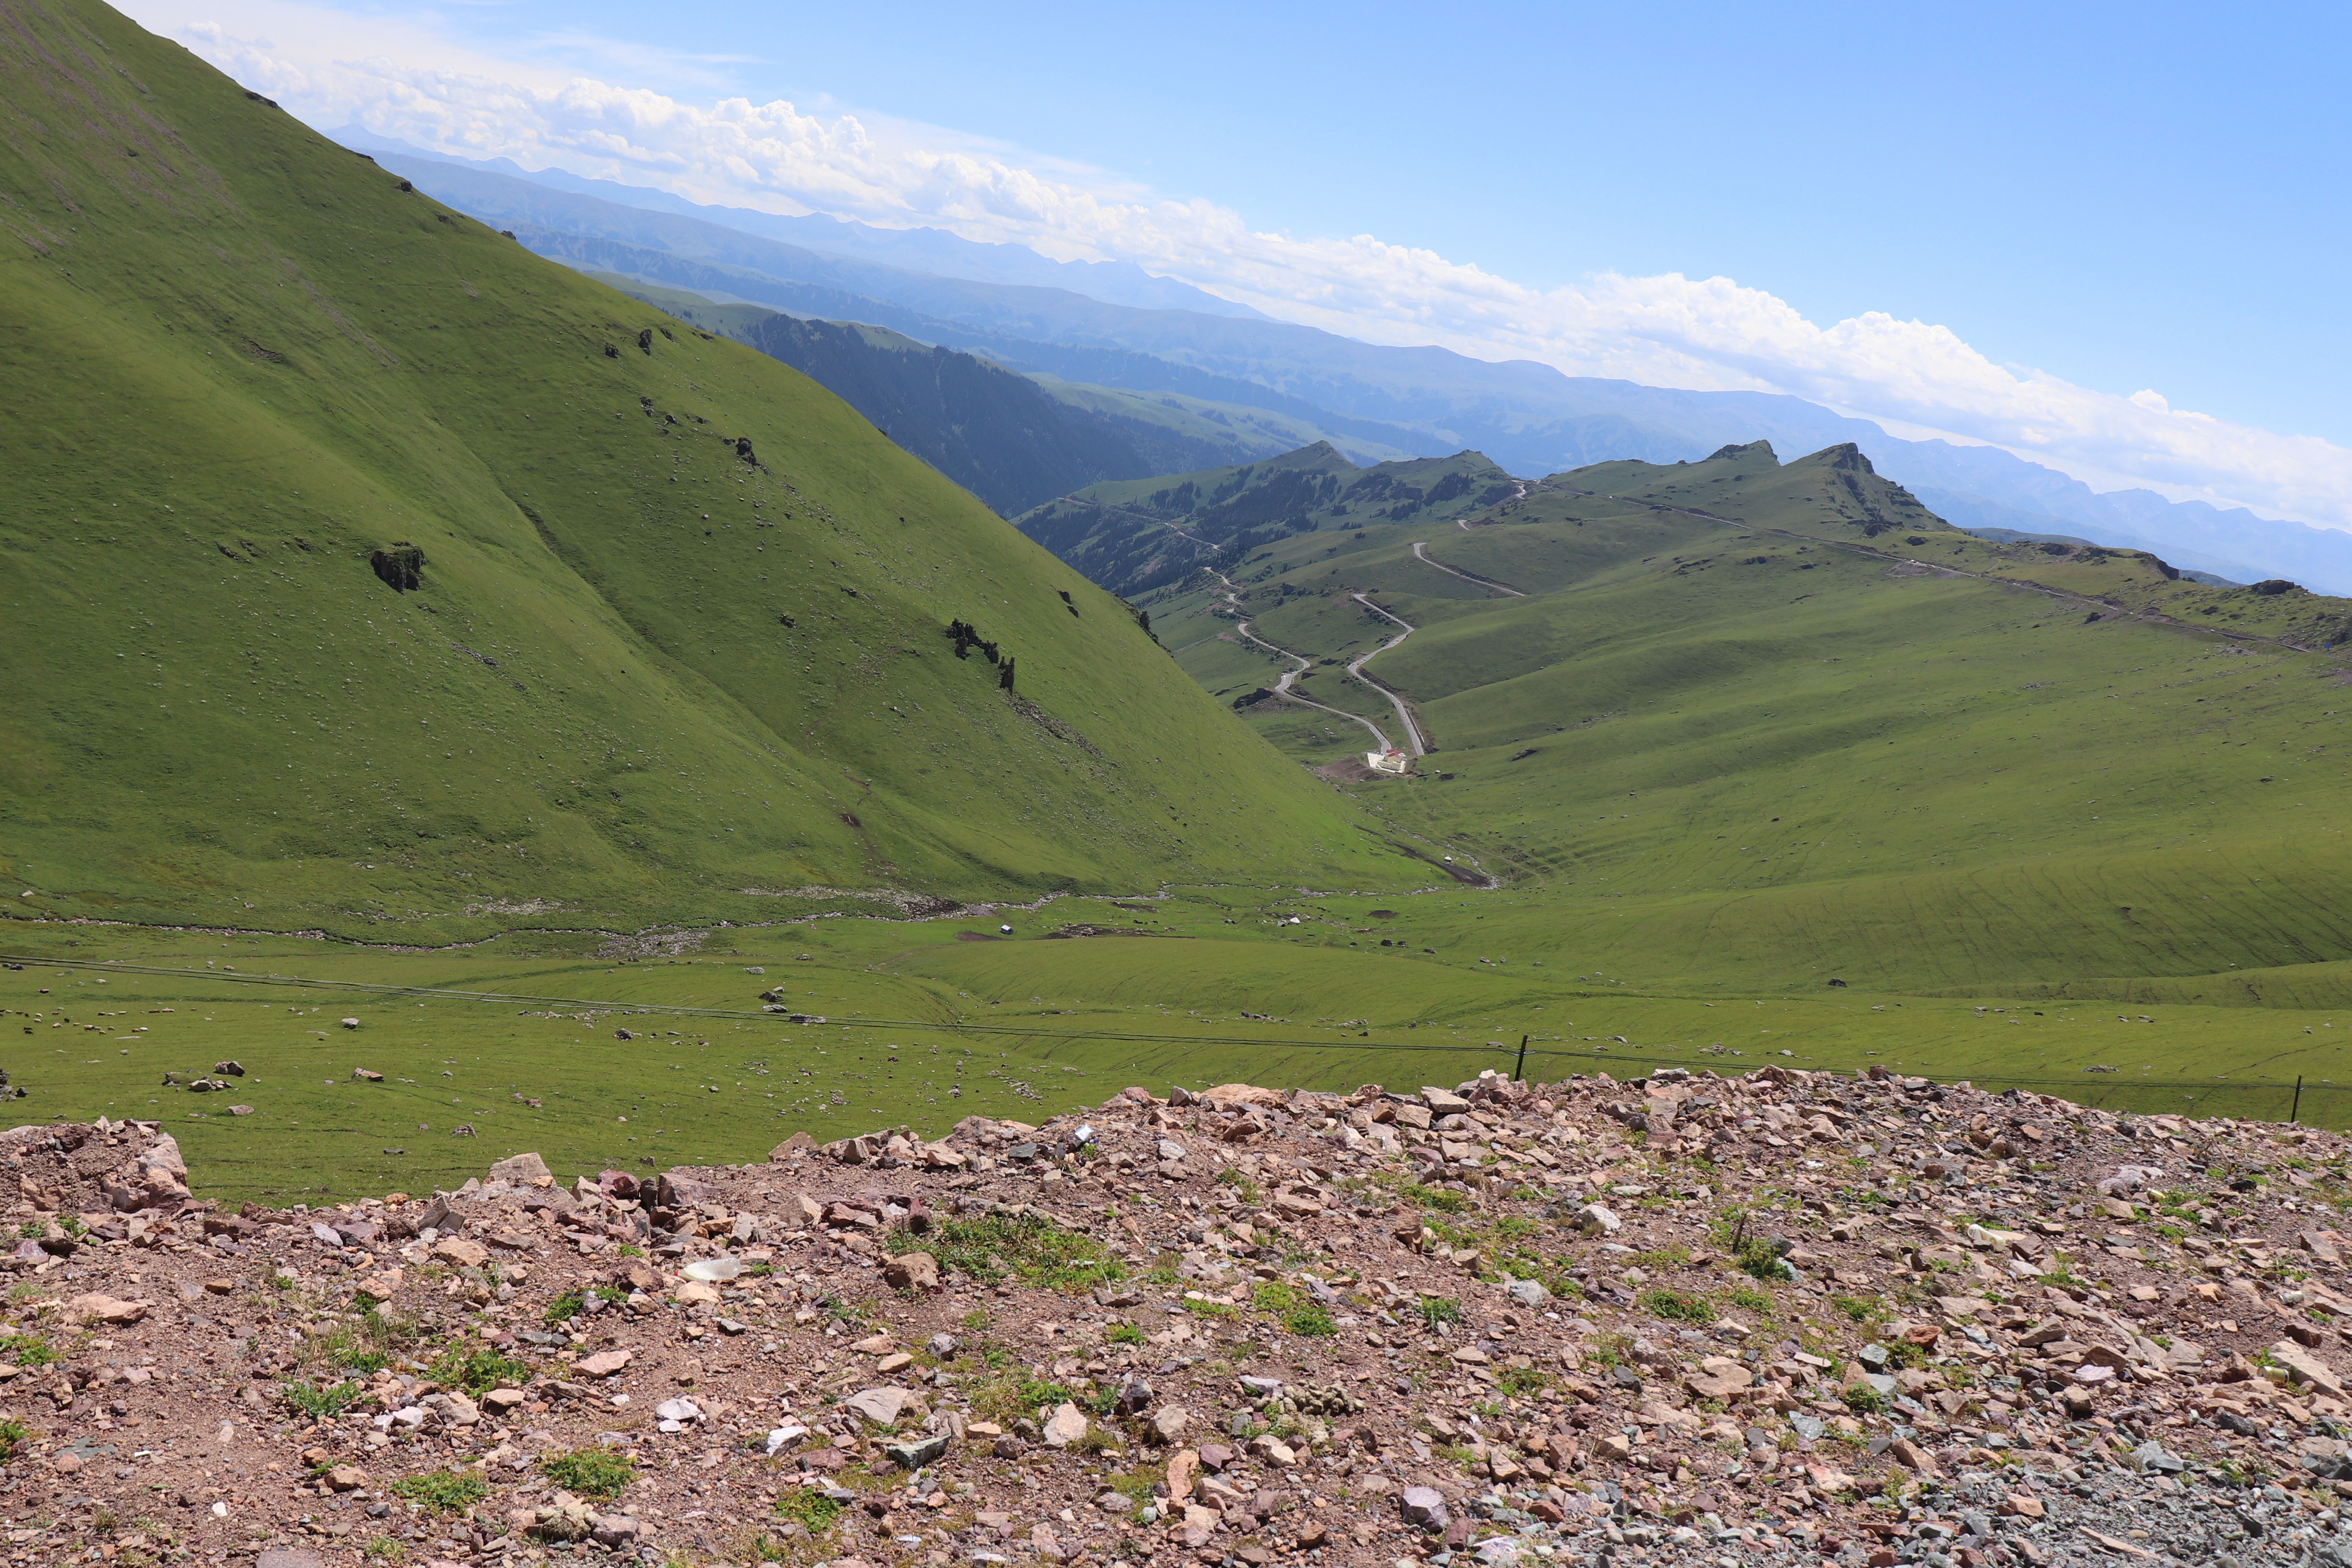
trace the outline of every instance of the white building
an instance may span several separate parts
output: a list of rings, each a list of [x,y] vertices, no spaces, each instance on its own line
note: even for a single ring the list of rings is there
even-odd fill
[[[1402,750],[1391,749],[1384,752],[1369,752],[1364,754],[1366,765],[1376,773],[1398,775],[1407,774],[1411,772],[1412,758]]]

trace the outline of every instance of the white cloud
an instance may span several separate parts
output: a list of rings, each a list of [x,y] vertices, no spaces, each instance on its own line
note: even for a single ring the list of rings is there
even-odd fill
[[[845,216],[891,226],[938,226],[978,240],[1024,243],[1057,258],[1127,259],[1286,319],[1381,343],[1439,344],[1478,358],[1531,358],[1570,373],[1694,389],[1787,392],[1847,412],[2011,449],[2105,489],[2128,483],[2352,529],[2352,452],[2314,437],[2284,436],[2175,408],[2153,390],[2119,396],[1986,359],[1948,328],[1873,312],[1822,327],[1771,294],[1721,278],[1599,276],[1576,286],[1540,291],[1438,255],[1364,237],[1310,239],[1252,229],[1238,214],[1206,201],[1172,199],[1102,174],[935,129],[728,98],[700,104],[499,56],[472,51],[415,22],[345,15],[286,0],[239,0],[236,26],[216,26],[193,8],[205,0],[145,0],[133,13],[319,126],[351,124],[438,151],[659,187],[691,200]],[[709,57],[643,58],[642,78],[693,80]],[[552,39],[544,53],[576,58],[587,43]]]

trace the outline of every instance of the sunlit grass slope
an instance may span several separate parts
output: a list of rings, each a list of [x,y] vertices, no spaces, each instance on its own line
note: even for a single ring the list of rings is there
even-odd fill
[[[1401,862],[1358,828],[1359,814],[1184,681],[1130,615],[793,370],[624,298],[433,202],[100,5],[63,0],[13,7],[0,51],[0,408],[7,505],[0,513],[0,854],[12,912],[445,940],[519,925],[604,928],[772,919],[862,893],[968,899],[1251,875],[1376,886]],[[967,621],[1016,668],[956,648],[950,621]]]
[[[1370,668],[1413,700],[1440,748],[1414,778],[1359,786],[1392,823],[1503,878],[1510,891],[1482,905],[1493,945],[1660,984],[1804,990],[1836,980],[1887,991],[2142,995],[2242,1005],[2268,994],[2333,1005],[2352,952],[2352,778],[2343,751],[2352,670],[2328,648],[2352,605],[2285,588],[2269,594],[2180,583],[2141,554],[1994,545],[1943,528],[1842,449],[1780,465],[1760,444],[1686,466],[1614,465],[1562,475],[1459,526],[1298,535],[1231,567],[1259,634],[1317,659],[1361,652],[1382,626],[1346,595],[1360,590],[1422,629]],[[1219,584],[1201,579],[1150,601],[1157,627],[1202,682],[1232,701],[1282,667],[1235,637]],[[1329,761],[1362,744],[1342,721],[1260,703],[1250,720],[1303,760]],[[1417,541],[1433,560],[1525,590],[1514,598],[1444,574],[1412,552]]]

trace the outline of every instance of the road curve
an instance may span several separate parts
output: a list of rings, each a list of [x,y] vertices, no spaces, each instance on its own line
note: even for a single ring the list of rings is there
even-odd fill
[[[1493,580],[1483,578],[1451,567],[1427,555],[1424,547],[1424,542],[1414,542],[1412,546],[1415,557],[1423,563],[1459,579],[1507,596],[1527,596],[1524,592]]]
[[[1349,595],[1363,606],[1402,628],[1400,633],[1378,647],[1347,664],[1348,672],[1382,693],[1391,703],[1405,733],[1410,753],[1416,758],[1426,754],[1425,740],[1402,699],[1384,684],[1365,675],[1363,667],[1373,658],[1401,644],[1418,628],[1375,604],[1364,593],[1357,592]]]
[[[1236,629],[1245,639],[1295,663],[1293,668],[1282,675],[1274,691],[1285,700],[1315,708],[1365,727],[1382,752],[1395,748],[1379,726],[1368,719],[1308,699],[1292,689],[1294,680],[1311,668],[1314,661],[1272,643],[1255,634],[1248,618],[1238,621]],[[1225,587],[1224,599],[1239,614],[1243,610],[1234,586],[1222,572],[1207,568]],[[1406,724],[1408,738],[1413,742],[1413,755],[1423,754],[1408,718]]]

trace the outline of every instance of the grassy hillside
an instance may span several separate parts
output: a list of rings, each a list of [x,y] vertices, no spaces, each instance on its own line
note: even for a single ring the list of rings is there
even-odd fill
[[[1045,504],[1015,519],[1016,526],[1097,583],[1128,595],[1183,579],[1200,567],[1224,567],[1270,542],[1325,529],[1351,532],[1372,523],[1440,524],[1516,495],[1527,488],[1478,453],[1390,461],[1360,468],[1326,441],[1254,463],[1128,482],[1106,482]]]
[[[1001,897],[1249,874],[1376,884],[1391,866],[1347,806],[1181,680],[1136,620],[797,372],[658,314],[436,204],[100,5],[67,0],[15,8],[1,64],[1,400],[10,504],[0,525],[7,704],[0,708],[0,853],[18,914],[320,930],[386,940],[469,936],[516,924],[631,930],[674,921],[761,921],[865,898]],[[950,621],[966,621],[1015,665],[958,653]]]
[[[1456,525],[1294,536],[1264,545],[1227,574],[1244,587],[1238,609],[1205,577],[1145,599],[1161,636],[1205,687],[1229,700],[1270,684],[1282,663],[1234,631],[1244,614],[1260,637],[1319,662],[1361,653],[1391,630],[1349,595],[1358,590],[1421,629],[1369,669],[1412,700],[1439,749],[1415,778],[1354,785],[1390,822],[1504,879],[1510,891],[1479,906],[1484,939],[1496,952],[1659,985],[1801,991],[1838,980],[1886,992],[2139,996],[2228,1004],[2291,996],[2334,1004],[2352,950],[2352,858],[2338,825],[2352,799],[2342,728],[2352,714],[2352,665],[2330,651],[2352,605],[2273,584],[2276,592],[2195,584],[2138,552],[1985,542],[1946,530],[1845,448],[1781,465],[1759,446],[1689,465],[1613,464],[1559,476]],[[1302,761],[1334,763],[1361,748],[1361,732],[1327,714],[1259,700],[1248,718]],[[1338,684],[1320,662],[1308,693],[1333,706],[1376,713],[1379,693]],[[1438,570],[1440,563],[1522,591],[1517,597]]]

